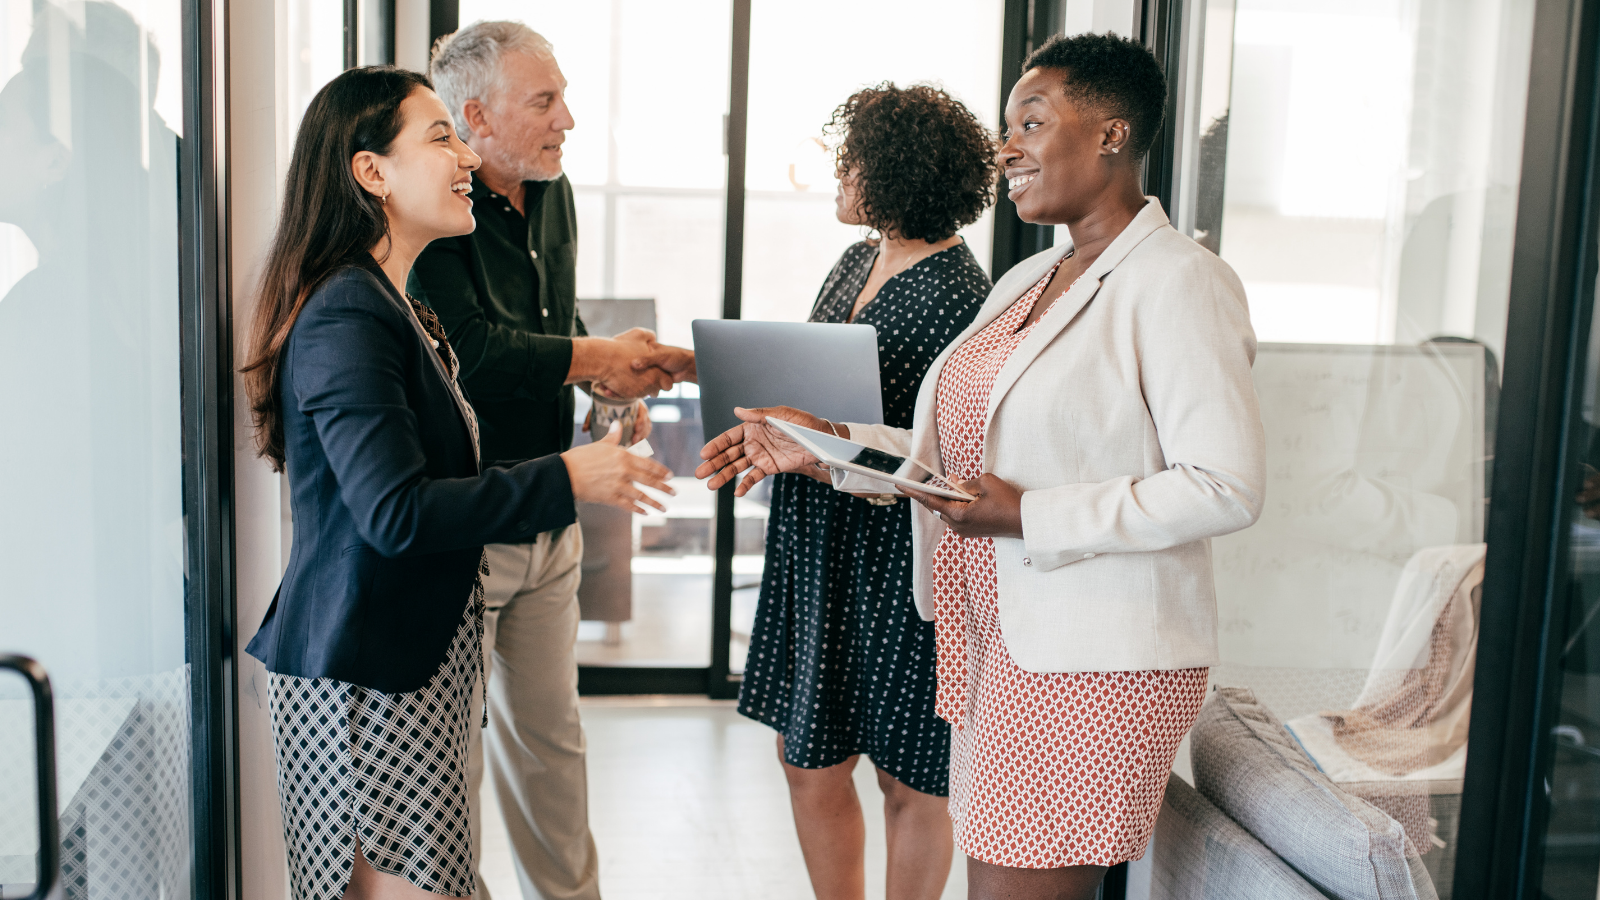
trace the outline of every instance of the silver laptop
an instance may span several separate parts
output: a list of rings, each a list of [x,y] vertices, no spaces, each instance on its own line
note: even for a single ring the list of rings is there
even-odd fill
[[[739,423],[732,409],[787,405],[830,420],[877,424],[883,422],[876,331],[871,325],[770,322],[698,318],[692,324],[704,435],[707,442]]]

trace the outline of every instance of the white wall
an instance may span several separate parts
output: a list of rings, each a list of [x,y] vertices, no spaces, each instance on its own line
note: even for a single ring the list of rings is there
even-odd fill
[[[254,453],[242,382],[235,380],[235,493],[237,616],[241,873],[244,900],[281,900],[288,897],[288,883],[266,693],[267,677],[263,664],[244,653],[244,646],[255,633],[279,581],[286,549],[282,545],[280,479]],[[272,0],[230,0],[228,9],[229,158],[228,162],[229,240],[236,359],[243,359],[260,259],[271,235],[286,150],[278,133],[287,91],[284,67],[280,65],[286,38],[286,11]]]

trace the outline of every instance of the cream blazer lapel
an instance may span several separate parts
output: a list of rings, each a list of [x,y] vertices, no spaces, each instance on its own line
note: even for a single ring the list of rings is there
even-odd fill
[[[1141,242],[1160,228],[1170,224],[1157,198],[1147,196],[1147,204],[1102,253],[1082,276],[1034,326],[1030,334],[1013,352],[997,375],[989,396],[984,425],[987,431],[1000,402],[1032,363],[1077,316],[1099,291],[1103,279]],[[1047,265],[1016,296],[1021,296],[1049,270]]]
[[[1002,399],[1026,369],[1095,295],[1104,277],[1130,253],[1135,246],[1170,222],[1156,197],[1147,197],[1147,204],[1070,291],[1057,302],[1071,308],[1051,310],[1002,368],[991,392],[985,416],[986,431]],[[938,379],[945,364],[954,351],[1007,310],[1049,270],[1074,249],[1070,243],[1022,261],[1001,277],[972,323],[951,342],[933,362],[923,380],[915,408],[911,456],[921,464],[936,467],[937,475],[945,475],[939,444],[936,412]]]
[[[914,413],[911,456],[922,464],[937,467],[936,474],[944,475],[936,418],[938,380],[943,367],[954,351],[1003,313],[1051,268],[1072,250],[1070,243],[1042,253],[1021,262],[1006,273],[995,287],[969,326],[947,345],[930,366],[920,387]]]

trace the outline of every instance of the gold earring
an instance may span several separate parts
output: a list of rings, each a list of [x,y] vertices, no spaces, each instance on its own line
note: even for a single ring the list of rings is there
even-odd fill
[[[387,192],[380,197],[380,203],[385,206],[386,206],[388,194]]]

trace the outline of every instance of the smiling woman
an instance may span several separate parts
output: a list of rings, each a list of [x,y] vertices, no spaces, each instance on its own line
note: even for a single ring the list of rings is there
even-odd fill
[[[261,454],[289,476],[295,530],[288,571],[263,624],[246,649],[271,671],[270,704],[293,892],[296,900],[465,896],[475,889],[466,771],[471,696],[482,669],[484,544],[520,542],[573,523],[575,498],[633,509],[651,501],[634,484],[666,489],[667,469],[606,440],[558,455],[485,467],[480,460],[477,418],[458,385],[458,359],[432,311],[399,290],[417,256],[432,240],[473,231],[472,201],[462,189],[481,160],[458,137],[451,117],[423,75],[377,66],[345,72],[317,93],[295,143],[278,230],[267,261],[246,375]]]
[[[971,325],[933,362],[917,394],[912,427],[839,423],[838,432],[870,447],[931,464],[978,499],[962,503],[904,490],[920,502],[911,522],[912,590],[920,615],[933,620],[937,647],[937,714],[953,725],[949,809],[973,898],[1093,898],[1107,867],[1144,856],[1179,743],[1199,712],[1217,641],[1209,539],[1247,527],[1258,517],[1263,498],[1264,440],[1251,374],[1255,346],[1241,285],[1228,266],[1171,227],[1158,201],[1140,195],[1138,162],[1159,126],[1165,87],[1157,62],[1143,46],[1111,36],[1054,37],[1031,56],[1006,105],[1008,136],[999,154],[1020,216],[1028,222],[1068,225],[1076,245],[1050,249],[1018,264],[996,285]],[[713,488],[748,470],[739,492],[775,471],[807,471],[814,460],[763,421],[769,415],[814,425],[811,415],[778,409],[748,411],[743,432],[729,432],[704,450]],[[837,490],[897,493],[894,485],[833,469]]]

